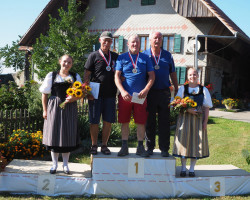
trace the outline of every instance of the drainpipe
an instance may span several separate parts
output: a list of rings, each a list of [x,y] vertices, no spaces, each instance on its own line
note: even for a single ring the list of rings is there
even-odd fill
[[[195,69],[198,69],[198,38],[200,37],[215,38],[231,39],[237,39],[238,32],[235,32],[234,36],[226,36],[210,35],[196,35],[195,40],[195,61],[194,65]]]

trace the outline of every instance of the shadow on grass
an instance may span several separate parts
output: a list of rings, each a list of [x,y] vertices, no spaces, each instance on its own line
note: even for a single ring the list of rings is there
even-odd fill
[[[216,124],[214,120],[216,118],[212,117],[209,117],[208,122],[208,124]]]

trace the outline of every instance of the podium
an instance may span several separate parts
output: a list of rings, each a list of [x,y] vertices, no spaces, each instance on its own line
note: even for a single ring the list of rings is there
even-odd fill
[[[49,174],[49,169],[51,165],[50,161],[27,160],[14,160],[7,166],[5,171],[0,173],[0,192],[6,192],[24,194],[37,194],[50,196],[67,195],[78,195],[89,196],[94,195],[100,197],[125,198],[159,198],[207,196],[243,195],[250,194],[250,173],[231,165],[196,165],[195,169],[196,177],[179,177],[180,166],[176,166],[175,157],[161,157],[160,151],[155,150],[153,155],[147,158],[143,158],[135,154],[136,148],[129,148],[129,155],[122,157],[118,157],[117,154],[120,148],[110,148],[112,155],[104,155],[100,153],[91,157],[91,165],[75,163],[69,163],[71,174],[69,175],[63,174],[62,163],[59,163],[56,175]]]

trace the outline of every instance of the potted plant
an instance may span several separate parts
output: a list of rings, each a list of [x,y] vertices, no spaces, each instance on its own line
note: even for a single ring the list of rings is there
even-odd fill
[[[218,99],[214,98],[212,98],[213,108],[218,107],[216,106],[220,105],[220,101]]]
[[[235,108],[238,107],[239,99],[227,98],[228,99],[223,99],[222,104],[224,104],[226,108],[226,109],[231,110],[234,106]]]

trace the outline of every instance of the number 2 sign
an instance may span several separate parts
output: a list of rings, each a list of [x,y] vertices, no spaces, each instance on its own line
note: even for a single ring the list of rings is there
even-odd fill
[[[55,178],[57,176],[51,175],[40,175],[38,178],[37,193],[39,194],[51,196],[54,195]]]

